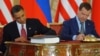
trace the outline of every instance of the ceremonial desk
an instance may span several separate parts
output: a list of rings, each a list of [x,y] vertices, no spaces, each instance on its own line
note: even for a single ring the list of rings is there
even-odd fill
[[[13,42],[7,42],[9,41],[5,42],[7,46],[7,50],[6,51],[5,56],[100,56],[100,42],[88,42],[74,41],[66,41],[54,44],[39,44],[27,43]]]

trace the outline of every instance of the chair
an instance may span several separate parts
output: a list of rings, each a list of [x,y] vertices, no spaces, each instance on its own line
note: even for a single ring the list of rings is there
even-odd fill
[[[49,26],[50,28],[56,31],[57,36],[59,36],[62,26],[62,23],[50,23]]]
[[[0,25],[0,44],[1,44],[3,32],[3,27],[5,26]]]

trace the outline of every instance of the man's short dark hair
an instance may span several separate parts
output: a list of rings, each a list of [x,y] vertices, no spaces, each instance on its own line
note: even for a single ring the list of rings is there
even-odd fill
[[[20,10],[24,10],[22,6],[20,5],[16,5],[12,7],[11,12],[11,13],[13,17],[15,12],[16,13],[20,11]]]
[[[84,7],[87,11],[88,10],[92,9],[90,4],[88,2],[84,2],[80,4],[79,10],[80,10]]]

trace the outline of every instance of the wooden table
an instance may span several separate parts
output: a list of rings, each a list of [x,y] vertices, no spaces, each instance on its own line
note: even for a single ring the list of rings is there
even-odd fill
[[[67,42],[62,42],[55,44],[39,44],[27,43],[13,42],[5,42],[7,46],[8,47],[6,52],[5,55],[6,56],[100,56],[100,42],[87,42],[73,41],[65,41]]]

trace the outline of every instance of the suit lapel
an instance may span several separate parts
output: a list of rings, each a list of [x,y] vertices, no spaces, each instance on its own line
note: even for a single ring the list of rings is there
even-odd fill
[[[14,25],[14,27],[13,28],[15,32],[13,33],[17,34],[15,35],[19,37],[20,35],[18,29],[16,22],[15,20]]]
[[[73,33],[78,33],[79,31],[78,22],[77,24],[76,17],[73,18],[72,26],[73,30],[71,30],[75,32]]]
[[[90,28],[89,29],[90,25],[90,24],[87,20],[85,23],[85,33],[87,34],[88,33]]]
[[[30,32],[32,29],[30,22],[28,22],[29,20],[27,18],[26,24],[27,34],[27,38],[30,34]]]

